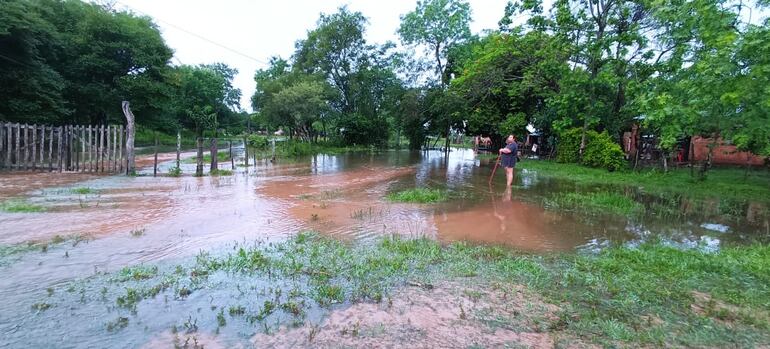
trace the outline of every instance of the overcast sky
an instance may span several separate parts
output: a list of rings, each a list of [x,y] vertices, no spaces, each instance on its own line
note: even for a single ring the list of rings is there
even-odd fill
[[[363,0],[353,1],[331,0],[285,0],[281,1],[247,0],[118,0],[114,7],[152,16],[160,27],[167,44],[175,51],[173,64],[193,64],[222,62],[240,70],[233,84],[243,92],[241,106],[251,112],[250,98],[255,88],[253,77],[255,70],[266,67],[269,57],[276,56],[287,58],[293,53],[295,41],[306,37],[307,31],[314,28],[321,13],[334,13],[341,5],[348,5],[349,9],[362,12],[369,20],[366,39],[371,43],[398,42],[396,31],[400,23],[400,16],[415,9],[416,0]],[[473,13],[472,32],[477,33],[485,29],[494,29],[501,18],[508,0],[469,0]]]

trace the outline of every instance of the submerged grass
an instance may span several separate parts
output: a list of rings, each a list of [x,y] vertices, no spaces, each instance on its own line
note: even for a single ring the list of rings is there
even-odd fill
[[[436,203],[448,200],[448,194],[446,190],[425,188],[413,188],[391,193],[386,196],[388,200],[396,202],[419,203]]]
[[[608,346],[736,346],[747,347],[770,343],[770,246],[727,247],[713,254],[697,250],[681,250],[658,243],[646,243],[635,248],[623,247],[609,248],[598,254],[558,254],[539,256],[517,253],[503,248],[455,243],[446,246],[425,238],[409,240],[389,236],[369,245],[350,245],[310,233],[302,233],[285,242],[267,245],[238,246],[233,252],[216,257],[202,251],[190,269],[180,268],[171,275],[164,275],[151,267],[142,266],[121,270],[116,278],[132,282],[141,279],[142,288],[127,287],[116,300],[120,307],[135,308],[137,303],[172,286],[192,292],[206,292],[202,281],[217,273],[239,274],[252,279],[266,279],[270,288],[249,308],[234,304],[226,311],[233,317],[244,315],[244,321],[259,322],[267,329],[285,313],[301,324],[310,308],[324,308],[341,303],[387,300],[393,289],[406,284],[429,288],[432,283],[461,278],[472,278],[473,282],[502,284],[510,288],[521,285],[560,308],[553,318],[539,320],[538,327],[542,331],[567,334]],[[496,325],[517,329],[517,318],[495,320]],[[220,320],[224,313],[210,315]]]
[[[628,196],[619,193],[609,192],[593,192],[587,193],[567,192],[565,193],[557,193],[545,199],[545,206],[549,208],[577,211],[583,213],[604,213],[628,216],[640,214],[645,211],[645,207]]]
[[[24,201],[18,200],[8,200],[0,203],[0,211],[3,211],[13,213],[32,213],[43,212],[47,209],[43,206],[37,205]]]

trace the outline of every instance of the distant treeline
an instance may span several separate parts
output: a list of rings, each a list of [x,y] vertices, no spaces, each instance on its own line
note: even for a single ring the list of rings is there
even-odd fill
[[[451,133],[492,136],[496,141],[509,132],[524,138],[528,124],[538,130],[542,145],[558,148],[559,140],[569,134],[580,162],[592,139],[602,139],[602,146],[591,151],[596,157],[615,156],[623,133],[638,124],[643,135],[654,135],[665,153],[674,151],[682,139],[699,135],[733,142],[739,149],[770,156],[770,21],[747,23],[748,6],[756,18],[769,3],[765,0],[747,3],[740,1],[557,0],[547,9],[541,0],[510,3],[500,15],[499,27],[476,36],[470,32],[471,8],[463,0],[424,0],[402,17],[398,32],[402,45],[369,43],[365,39],[368,22],[363,14],[342,7],[335,13],[321,15],[316,26],[297,42],[292,57],[276,57],[255,74],[256,92],[251,99],[255,112],[248,121],[258,129],[273,131],[283,129],[288,135],[309,141],[331,140],[341,144],[381,144],[406,137],[412,149],[421,147],[428,136],[445,137]],[[242,127],[249,117],[235,111],[241,93],[231,85],[235,70],[222,64],[173,67],[168,64],[172,55],[151,19],[71,0],[13,0],[4,2],[0,18],[0,119],[16,121],[95,123],[120,119],[119,100],[130,99],[139,123],[149,128],[170,131],[180,127],[196,131]]]
[[[147,127],[171,133],[181,127],[192,129],[211,125],[193,117],[205,107],[206,117],[215,113],[218,126],[241,128],[249,115],[236,112],[241,92],[231,86],[231,82],[237,71],[223,64],[215,64],[196,66],[170,66],[173,51],[165,43],[157,27],[150,18],[114,10],[82,1],[36,0],[5,0],[0,10],[0,120],[29,123],[60,124],[101,124],[125,122],[120,108],[122,100],[130,100],[138,123]]]

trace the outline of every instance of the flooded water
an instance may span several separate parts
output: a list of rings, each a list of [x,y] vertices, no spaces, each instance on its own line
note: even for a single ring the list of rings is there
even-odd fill
[[[232,176],[192,177],[194,163],[182,163],[183,177],[152,177],[152,168],[142,168],[136,177],[53,173],[0,173],[0,201],[21,200],[45,208],[44,213],[0,213],[0,244],[7,245],[52,241],[64,237],[79,237],[11,258],[0,269],[0,337],[12,339],[5,343],[13,347],[40,346],[53,340],[67,340],[65,347],[87,347],[99,344],[93,340],[95,328],[77,328],[64,324],[68,318],[87,318],[89,310],[104,315],[97,326],[103,331],[104,323],[116,315],[115,309],[92,309],[85,306],[71,311],[65,306],[48,312],[50,322],[35,330],[35,313],[29,309],[53,289],[104,272],[111,272],[127,266],[153,262],[168,263],[189,259],[200,251],[222,249],[235,242],[280,240],[299,231],[312,230],[347,241],[364,243],[385,235],[426,236],[443,242],[462,241],[504,245],[531,252],[570,251],[594,251],[610,245],[636,244],[655,238],[676,245],[716,249],[725,244],[738,244],[768,237],[767,207],[759,203],[732,204],[733,215],[722,215],[719,201],[692,204],[684,199],[677,202],[679,213],[675,218],[647,215],[630,218],[609,214],[587,214],[547,209],[542,202],[554,193],[593,190],[567,182],[543,178],[536,172],[519,170],[514,187],[506,191],[502,172],[490,187],[488,183],[492,163],[467,150],[455,150],[446,158],[443,153],[395,151],[314,156],[290,161],[261,161],[249,167],[237,166]],[[414,187],[428,187],[448,190],[451,200],[437,204],[415,204],[393,203],[385,199],[386,193]],[[167,322],[160,321],[119,338],[135,338],[126,348],[146,344],[137,338],[169,336]],[[646,205],[654,205],[658,199],[627,188],[614,188]],[[173,311],[175,302],[155,300],[141,307],[164,309],[162,313]],[[171,154],[163,154],[159,172],[165,174],[175,165]],[[185,312],[206,306],[205,298],[185,305]],[[230,161],[220,162],[220,169],[230,169]],[[152,166],[146,156],[138,164]],[[35,336],[43,333],[53,336],[45,340]]]

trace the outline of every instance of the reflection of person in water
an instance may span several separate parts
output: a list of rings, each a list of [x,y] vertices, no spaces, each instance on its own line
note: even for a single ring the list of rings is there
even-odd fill
[[[496,204],[494,197],[492,201],[493,205],[493,214],[500,222],[500,232],[504,233],[507,231],[506,216],[500,213]],[[512,196],[512,191],[510,185],[504,192],[502,197],[503,209],[502,211],[505,212],[510,209]]]
[[[500,149],[499,152],[502,158],[502,164],[505,169],[506,173],[507,181],[507,187],[511,187],[514,177],[514,169],[517,161],[518,145],[516,142],[514,135],[509,135],[506,140],[506,147]]]

